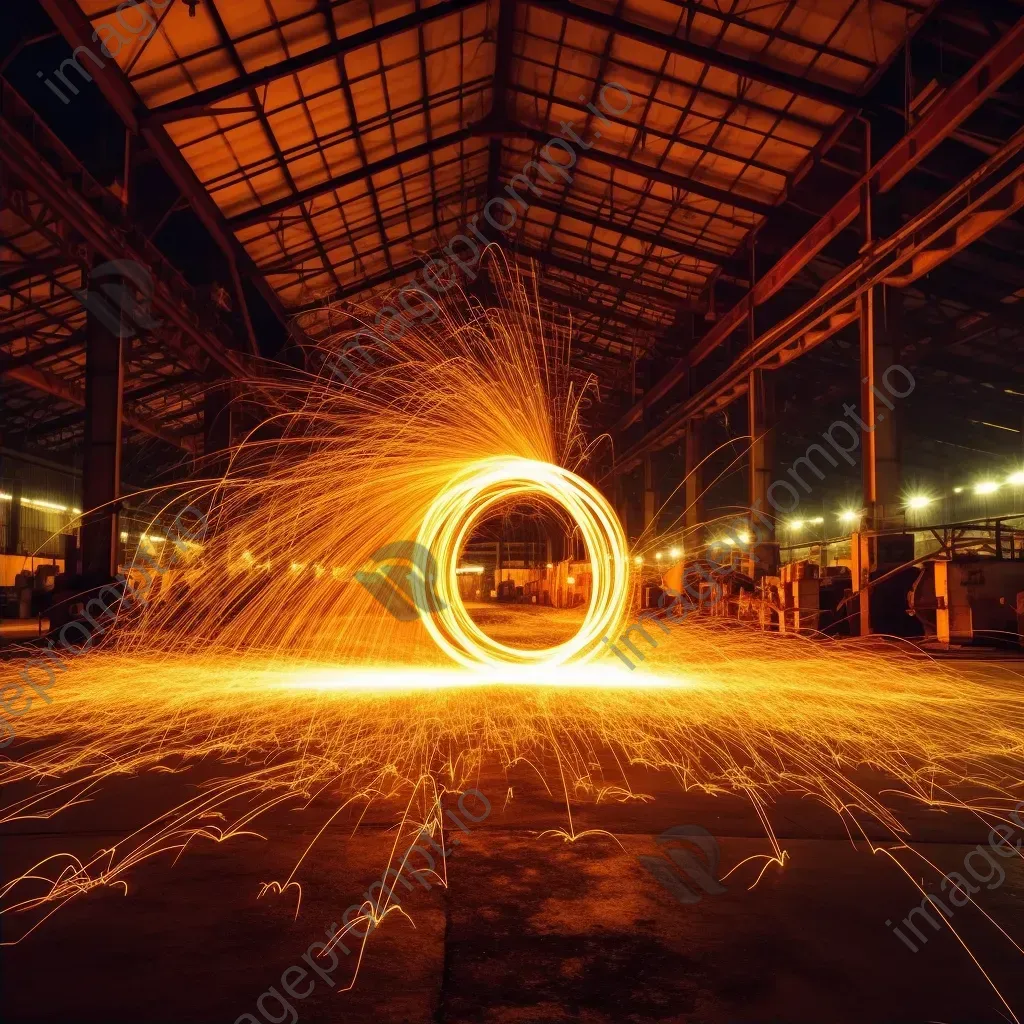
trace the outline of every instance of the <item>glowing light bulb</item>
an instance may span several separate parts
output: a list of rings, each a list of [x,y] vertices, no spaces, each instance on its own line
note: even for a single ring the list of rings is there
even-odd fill
[[[977,495],[986,495],[991,494],[998,490],[1000,486],[998,482],[992,481],[982,481],[974,486],[974,493]]]

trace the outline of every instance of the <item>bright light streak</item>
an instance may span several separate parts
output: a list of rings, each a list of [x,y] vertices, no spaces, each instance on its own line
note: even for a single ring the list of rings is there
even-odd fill
[[[368,668],[359,669],[315,668],[282,674],[276,683],[271,675],[266,686],[287,690],[313,690],[343,692],[364,691],[413,692],[419,690],[454,689],[512,685],[536,688],[538,681],[536,666],[505,664],[472,668],[457,666],[429,668]],[[557,688],[595,688],[622,689],[626,682],[621,668],[611,660],[588,664],[577,663],[560,666],[547,685]],[[652,673],[645,674],[643,686],[678,688],[692,687],[695,682],[684,677]]]
[[[70,511],[77,515],[81,515],[81,509],[75,508],[70,509],[66,506],[62,504],[43,499],[38,499],[24,496],[20,499],[20,503],[27,506],[55,512],[66,512]],[[13,495],[5,492],[0,492],[0,501],[13,502]]]
[[[1000,485],[998,482],[992,481],[984,481],[975,485],[973,489],[976,495],[988,495],[994,493],[999,489]]]
[[[820,525],[824,523],[824,517],[816,517],[809,520],[808,522],[813,525]]]
[[[796,530],[801,530],[805,524],[803,520],[792,520],[788,524],[791,529]]]
[[[627,541],[617,515],[597,489],[577,475],[552,463],[509,457],[496,457],[472,462],[453,475],[427,509],[416,541],[420,549],[431,553],[436,562],[436,613],[424,613],[434,602],[418,600],[423,625],[440,649],[454,660],[466,666],[501,663],[551,665],[592,658],[605,652],[602,639],[615,633],[625,617],[629,588]],[[521,501],[540,498],[563,509],[578,528],[590,558],[591,576],[590,596],[579,631],[569,640],[551,647],[519,649],[492,639],[475,623],[460,598],[454,569],[475,525],[504,503]],[[573,576],[566,583],[575,585]]]
[[[1024,486],[1024,471],[1016,471],[1007,478],[1006,483],[1013,486]]]
[[[21,504],[44,509],[49,511],[68,512],[68,507],[63,505],[43,500],[22,497]]]

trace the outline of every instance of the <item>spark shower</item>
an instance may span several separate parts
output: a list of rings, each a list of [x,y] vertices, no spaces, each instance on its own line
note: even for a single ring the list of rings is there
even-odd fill
[[[114,783],[140,785],[155,772],[182,780],[178,800],[121,839],[85,855],[55,848],[0,886],[5,943],[40,942],[49,915],[105,886],[129,890],[134,869],[156,857],[173,882],[174,865],[203,842],[241,850],[278,807],[321,814],[313,839],[285,878],[266,881],[261,896],[302,916],[305,870],[325,829],[347,808],[395,808],[394,863],[426,829],[444,847],[444,799],[473,786],[480,772],[535,773],[565,804],[564,827],[536,841],[590,840],[574,828],[573,809],[588,802],[645,800],[644,775],[667,772],[683,789],[747,799],[764,829],[764,851],[730,868],[735,882],[754,886],[766,871],[793,870],[773,826],[773,805],[782,794],[796,794],[824,805],[924,895],[925,877],[941,877],[898,810],[906,802],[999,825],[1023,796],[1024,704],[1018,687],[979,682],[886,642],[840,643],[765,633],[691,615],[633,673],[622,670],[600,639],[617,636],[637,610],[638,578],[621,525],[585,473],[607,438],[586,439],[580,425],[580,400],[595,387],[568,374],[570,331],[542,315],[530,283],[504,267],[499,253],[489,263],[500,297],[489,307],[453,291],[434,324],[419,324],[404,337],[402,358],[370,367],[349,384],[281,369],[250,384],[274,406],[261,428],[234,449],[227,471],[147,496],[163,508],[149,534],[187,505],[204,508],[211,526],[202,544],[153,582],[148,601],[122,608],[94,648],[75,659],[50,689],[51,703],[17,721],[18,738],[0,759],[4,822],[59,817]],[[474,526],[511,504],[530,503],[581,536],[593,568],[593,596],[576,636],[543,650],[495,641],[474,623],[460,598],[454,569]],[[397,541],[416,541],[437,561],[437,608],[409,623],[397,620],[354,580],[380,548]],[[335,938],[366,943],[395,908],[383,888]],[[16,718],[27,697],[18,678],[32,651],[3,665],[5,707]],[[321,344],[330,353],[346,338],[328,334]],[[323,310],[321,324],[354,312]],[[996,992],[1013,1021],[1012,994]],[[959,916],[945,923],[959,938]]]

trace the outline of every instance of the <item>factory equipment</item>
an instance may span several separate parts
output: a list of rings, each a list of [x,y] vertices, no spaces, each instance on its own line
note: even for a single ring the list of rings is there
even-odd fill
[[[818,631],[820,624],[820,567],[808,559],[783,565],[780,569],[781,611],[779,623],[779,632]]]
[[[923,563],[908,594],[908,609],[923,626],[927,634],[943,645],[973,643],[1020,644],[1021,636],[1018,609],[1019,598],[1024,591],[1024,561],[1019,559],[1011,561],[976,556],[952,559],[934,558]]]
[[[1022,633],[1018,609],[1024,586],[1024,517],[1012,516],[934,527],[928,530],[922,543],[929,548],[907,565],[885,575],[891,579],[901,572],[908,583],[906,590],[906,614],[916,621],[925,635],[942,646],[953,644],[971,644],[1020,645]]]

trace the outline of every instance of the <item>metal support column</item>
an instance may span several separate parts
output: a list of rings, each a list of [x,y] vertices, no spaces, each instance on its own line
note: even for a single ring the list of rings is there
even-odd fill
[[[15,478],[13,482],[7,533],[6,553],[14,555],[21,553],[20,546],[21,520],[23,488],[21,479]]]
[[[107,310],[94,303],[94,308],[86,308],[85,425],[82,495],[85,513],[81,529],[82,563],[83,575],[105,581],[117,572],[118,532],[118,502],[121,492],[121,451],[123,404],[123,341],[120,327],[115,327]]]
[[[687,424],[684,444],[685,448],[685,516],[684,521],[689,544],[693,544],[698,541],[697,529],[704,519],[702,422],[694,420]]]
[[[773,481],[774,465],[775,385],[771,371],[755,369],[750,372],[748,382],[748,413],[751,438],[749,470],[749,496],[754,577],[778,576],[779,546],[775,538],[774,520],[768,508],[768,491]]]
[[[877,459],[875,430],[876,422],[876,401],[873,383],[876,379],[875,364],[875,288],[868,288],[859,299],[860,380],[860,407],[864,525],[870,530],[876,529],[878,496],[876,471]],[[865,586],[874,558],[875,538],[866,539],[859,569],[861,586],[853,585],[859,596],[859,632],[861,636],[870,635],[870,590]],[[869,175],[861,186],[861,213],[865,249],[873,243],[872,203],[872,183]],[[871,169],[871,129],[868,121],[863,121],[865,132],[865,162],[867,171]]]
[[[902,484],[901,463],[897,429],[900,396],[908,393],[907,371],[890,372],[892,367],[897,366],[902,329],[902,292],[883,285],[876,288],[873,371],[872,388],[876,405],[874,440],[876,520],[879,528],[886,525],[885,520],[896,520],[902,513]]]
[[[951,637],[950,622],[948,578],[949,561],[937,560],[933,563],[934,571],[934,586],[936,605],[936,639],[943,649],[948,649]]]
[[[654,482],[653,459],[649,452],[644,458],[643,466],[644,482],[643,527],[645,533],[649,531],[656,532],[656,522],[657,496]]]

